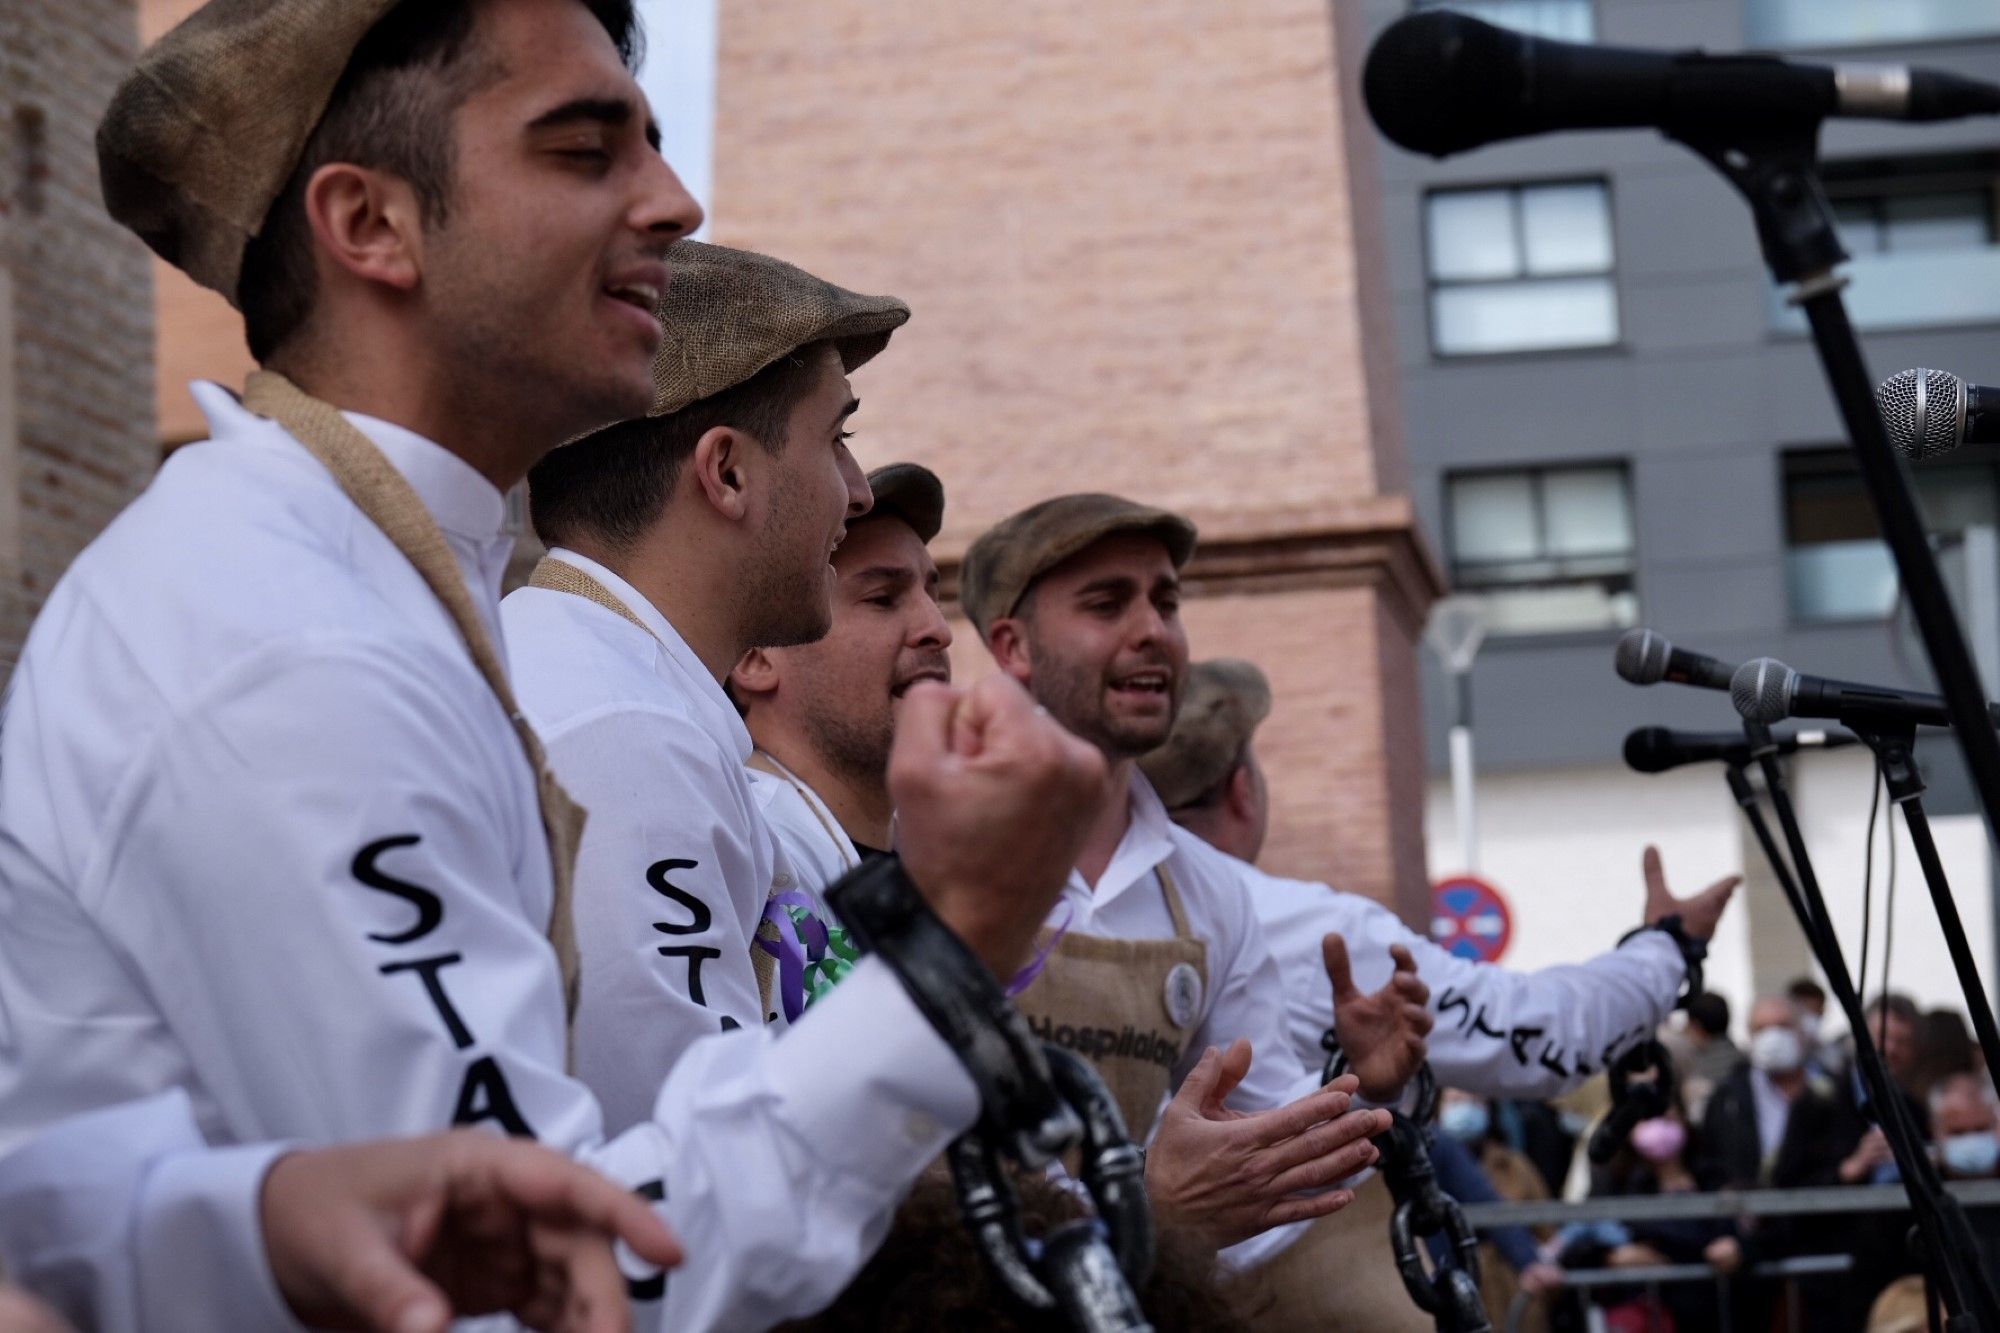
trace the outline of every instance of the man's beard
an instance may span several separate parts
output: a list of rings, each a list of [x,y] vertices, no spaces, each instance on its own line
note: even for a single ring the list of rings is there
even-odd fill
[[[825,764],[871,791],[886,791],[888,763],[894,735],[893,713],[886,707],[878,714],[863,716],[854,709],[850,700],[810,696],[801,718],[810,746]]]
[[[1073,663],[1045,651],[1033,651],[1032,695],[1069,731],[1099,749],[1111,761],[1136,759],[1158,748],[1167,740],[1176,709],[1170,709],[1158,720],[1113,718],[1105,705],[1108,685],[1099,671]]]
[[[799,556],[795,539],[809,518],[796,488],[781,480],[775,493],[768,527],[763,533],[745,586],[741,591],[743,611],[750,619],[746,627],[746,639],[751,647],[788,647],[816,642],[831,629],[831,581],[826,560],[810,564]]]

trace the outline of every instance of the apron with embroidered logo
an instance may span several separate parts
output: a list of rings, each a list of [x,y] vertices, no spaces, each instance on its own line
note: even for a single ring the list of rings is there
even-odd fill
[[[546,934],[558,960],[568,1015],[574,1018],[579,972],[572,909],[573,871],[587,812],[567,795],[550,771],[542,744],[518,706],[505,671],[454,556],[417,493],[374,444],[333,406],[306,394],[284,376],[257,370],[248,377],[242,400],[247,411],[278,423],[330,472],[345,494],[415,568],[455,625],[474,664],[511,723],[534,775],[552,869],[552,904]]]
[[[1203,1014],[1207,980],[1207,944],[1192,934],[1174,877],[1163,862],[1154,871],[1175,931],[1172,938],[1129,940],[1072,932],[1042,931],[1041,946],[1049,951],[1039,975],[1014,998],[1016,1006],[1040,1040],[1068,1049],[1090,1062],[1118,1104],[1133,1141],[1144,1142],[1173,1085],[1173,1072]]]

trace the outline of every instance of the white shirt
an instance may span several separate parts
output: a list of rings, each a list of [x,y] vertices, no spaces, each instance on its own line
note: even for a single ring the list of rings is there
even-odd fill
[[[1229,857],[1284,974],[1291,1042],[1301,1061],[1323,1069],[1322,1037],[1332,1020],[1332,990],[1324,969],[1321,939],[1331,931],[1345,937],[1356,987],[1370,993],[1388,983],[1394,967],[1388,949],[1398,943],[1410,950],[1431,993],[1430,1008],[1437,1021],[1429,1040],[1429,1060],[1440,1084],[1498,1098],[1546,1098],[1578,1085],[1656,1029],[1674,1005],[1686,971],[1678,948],[1666,934],[1649,930],[1583,964],[1552,966],[1528,974],[1461,958],[1411,930],[1382,904],[1317,883],[1279,878]]]
[[[10,1279],[34,1291],[79,1329],[145,1329],[160,1333],[209,1333],[221,1329],[299,1330],[267,1267],[258,1207],[264,1174],[285,1148],[275,1145],[209,1150],[200,1138],[186,1094],[174,1091],[62,1121],[0,1161],[0,1262]]]
[[[557,962],[545,939],[552,880],[532,774],[510,723],[422,578],[290,435],[205,384],[195,390],[215,438],[176,451],[144,493],[73,563],[30,632],[0,730],[0,1150],[67,1116],[183,1086],[206,1138],[219,1146],[282,1139],[321,1143],[434,1131],[458,1121],[524,1128],[632,1186],[658,1189],[690,1258],[638,1317],[677,1329],[756,1328],[821,1307],[842,1287],[880,1238],[854,1219],[877,1217],[900,1193],[910,1157],[977,1112],[969,1081],[928,1033],[911,1045],[913,1007],[886,969],[860,967],[824,1005],[827,1033],[848,1022],[878,1059],[866,1069],[813,1043],[779,1045],[761,1026],[691,1046],[639,1125],[606,1142],[596,1098],[565,1070],[566,1025]],[[353,417],[430,509],[490,624],[508,547],[501,494],[445,449],[389,424]],[[831,1163],[803,1149],[805,1126],[821,1135],[866,1125]]]
[[[802,780],[753,769],[748,771],[752,792],[766,821],[783,850],[793,879],[801,890],[824,908],[824,889],[860,864],[860,854],[822,798]]]
[[[1773,1161],[1783,1142],[1789,1119],[1792,1102],[1764,1071],[1753,1066],[1749,1070],[1749,1081],[1753,1097],[1761,1160],[1767,1164]]]

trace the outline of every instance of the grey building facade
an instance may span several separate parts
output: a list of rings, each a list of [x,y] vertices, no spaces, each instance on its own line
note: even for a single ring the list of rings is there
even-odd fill
[[[1928,682],[1920,644],[1894,627],[1893,580],[1808,338],[1777,299],[1760,260],[1748,207],[1704,160],[1648,131],[1545,135],[1434,162],[1381,143],[1382,204],[1390,249],[1404,412],[1415,502],[1456,584],[1487,596],[1496,621],[1472,671],[1479,767],[1488,772],[1613,761],[1628,729],[1650,723],[1719,730],[1737,722],[1725,697],[1676,687],[1637,690],[1614,676],[1611,649],[1625,626],[1646,625],[1727,661],[1768,654],[1813,673],[1918,686]],[[1927,365],[2000,383],[2000,119],[1939,125],[1832,122],[1821,149],[1856,279],[1849,293],[1873,375]],[[2000,82],[2000,0],[1470,0],[1452,7],[1551,34],[1643,48],[1777,49],[1802,60],[1911,61]],[[1968,452],[1922,471],[1922,498],[1939,532],[1995,521],[1993,458]],[[1442,771],[1451,690],[1429,660],[1424,691],[1432,771]],[[1342,0],[1364,5],[1371,33],[1410,11],[1410,0]]]

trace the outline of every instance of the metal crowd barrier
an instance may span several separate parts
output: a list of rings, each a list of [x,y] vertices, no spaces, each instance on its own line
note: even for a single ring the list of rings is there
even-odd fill
[[[1596,1221],[1642,1221],[1907,1212],[1909,1199],[1901,1184],[1791,1189],[1727,1190],[1717,1192],[1595,1198],[1577,1201],[1500,1202],[1462,1205],[1463,1214],[1477,1232],[1508,1226],[1547,1226]],[[1799,1327],[1796,1280],[1845,1272],[1854,1267],[1853,1255],[1836,1254],[1801,1256],[1758,1264],[1731,1276],[1704,1264],[1565,1270],[1568,1288],[1584,1292],[1607,1287],[1641,1287],[1654,1299],[1662,1285],[1702,1281],[1717,1283],[1721,1315],[1719,1333],[1731,1333],[1729,1283],[1744,1278],[1785,1280],[1785,1297],[1792,1314],[1791,1327]],[[1948,1182],[1946,1188],[1968,1209],[2000,1207],[2000,1180]],[[1525,1292],[1517,1294],[1506,1315],[1505,1333],[1518,1333],[1520,1322],[1536,1298]],[[1588,1310],[1593,1330],[1603,1328],[1601,1314],[1591,1305]]]

